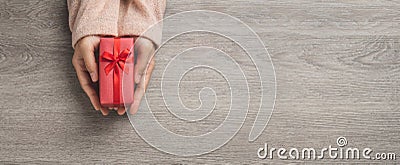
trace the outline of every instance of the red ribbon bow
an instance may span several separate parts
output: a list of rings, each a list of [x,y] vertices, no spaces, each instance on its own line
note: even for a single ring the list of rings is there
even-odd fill
[[[120,77],[121,79],[119,68],[127,73],[128,73],[128,69],[124,69],[125,67],[125,63],[131,52],[129,48],[125,49],[121,52],[120,51],[120,38],[115,38],[114,40],[114,44],[113,53],[105,52],[101,56],[103,61],[104,60],[110,62],[104,69],[104,70],[107,76],[112,70],[114,70],[113,79],[113,89],[114,97],[113,95],[114,100],[114,104],[120,104],[120,93],[121,89],[120,84]]]

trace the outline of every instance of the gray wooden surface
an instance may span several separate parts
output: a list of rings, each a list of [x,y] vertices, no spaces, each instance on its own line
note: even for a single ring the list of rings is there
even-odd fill
[[[203,9],[224,12],[240,19],[255,30],[267,47],[274,63],[277,81],[277,98],[274,113],[265,131],[255,142],[249,143],[247,139],[256,114],[256,107],[251,107],[249,117],[240,131],[230,142],[219,149],[208,154],[192,157],[181,157],[163,153],[145,143],[132,128],[126,115],[122,117],[113,113],[106,117],[93,110],[88,99],[80,87],[71,63],[72,51],[66,4],[65,0],[20,0],[10,1],[0,0],[0,11],[0,163],[127,163],[131,164],[144,163],[248,163],[302,163],[302,160],[260,160],[255,152],[266,143],[279,147],[313,147],[317,148],[335,146],[337,137],[346,136],[350,146],[361,148],[370,147],[376,152],[394,152],[400,155],[400,114],[399,110],[400,80],[400,2],[387,0],[377,1],[310,1],[306,0],[292,1],[218,1],[210,0],[168,1],[166,16],[186,10]],[[198,132],[206,131],[215,127],[223,118],[228,102],[225,95],[226,87],[218,74],[205,70],[198,70],[182,80],[183,100],[188,107],[194,108],[198,106],[197,91],[204,83],[193,83],[215,78],[214,83],[206,83],[214,87],[222,95],[217,106],[222,111],[203,122],[196,124],[188,123],[188,129],[181,124],[172,124],[174,119],[161,111],[158,114],[161,122],[171,129],[189,135],[195,126]],[[175,44],[185,46],[186,40],[215,36],[200,33],[187,36]],[[351,163],[395,163],[400,161],[383,161],[347,160]],[[326,159],[314,163],[338,163],[342,161]],[[253,87],[253,98],[257,98],[257,88]],[[155,78],[161,76],[156,72]]]

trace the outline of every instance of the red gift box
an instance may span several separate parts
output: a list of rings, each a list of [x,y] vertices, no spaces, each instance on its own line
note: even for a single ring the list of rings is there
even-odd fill
[[[124,103],[130,104],[133,103],[134,89],[134,55],[133,51],[134,45],[134,38],[101,38],[100,42],[99,57],[99,88],[100,102],[102,106],[107,107],[120,107],[124,105]]]

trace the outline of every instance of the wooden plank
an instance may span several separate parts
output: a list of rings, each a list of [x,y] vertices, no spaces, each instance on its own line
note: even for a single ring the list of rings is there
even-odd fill
[[[112,112],[110,116],[103,117],[91,107],[89,100],[80,88],[70,61],[73,51],[70,45],[71,37],[68,26],[68,15],[65,1],[53,1],[25,0],[8,1],[2,0],[0,4],[0,110],[0,163],[7,163],[131,163],[168,163],[279,163],[304,162],[300,160],[262,160],[257,157],[257,149],[267,143],[276,147],[310,147],[321,148],[336,144],[336,139],[340,136],[346,137],[349,142],[348,146],[361,148],[370,147],[376,152],[394,152],[400,155],[400,122],[399,101],[400,84],[399,77],[400,64],[399,1],[343,1],[329,2],[304,0],[296,1],[199,1],[168,1],[166,17],[182,11],[200,9],[213,10],[229,14],[240,19],[254,29],[266,45],[274,63],[277,80],[277,97],[274,113],[265,131],[255,142],[249,143],[247,139],[257,111],[257,101],[260,95],[257,82],[250,84],[251,100],[249,115],[239,133],[228,143],[212,153],[194,157],[181,157],[163,153],[150,146],[135,133],[126,116],[121,117]],[[230,102],[227,86],[219,74],[206,69],[201,69],[189,74],[182,81],[182,98],[186,106],[193,108],[199,106],[198,93],[204,84],[213,87],[218,93],[217,111],[204,121],[197,123],[186,123],[178,120],[164,110],[161,97],[154,97],[155,114],[162,124],[178,133],[191,135],[206,132],[214,128],[223,120]],[[239,64],[243,66],[250,80],[257,80],[253,67],[234,43],[211,34],[203,33],[183,35],[165,47],[166,51],[198,45],[207,45],[207,38],[218,42],[218,47],[232,54]],[[317,160],[315,163],[338,163],[340,160]],[[350,163],[364,163],[369,161],[361,159],[346,161]],[[155,71],[154,80],[160,80],[161,72]],[[157,90],[160,86],[154,83],[150,85],[150,90]],[[394,161],[372,161],[372,163],[394,163]],[[162,65],[162,56],[159,61]]]

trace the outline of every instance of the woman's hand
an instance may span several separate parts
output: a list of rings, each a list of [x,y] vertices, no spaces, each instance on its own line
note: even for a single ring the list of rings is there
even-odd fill
[[[153,56],[155,52],[155,46],[152,41],[149,40],[141,37],[136,40],[135,45],[135,54],[137,54],[137,61],[135,67],[135,79],[136,87],[134,95],[134,101],[130,108],[130,114],[135,114],[138,110],[142,97],[143,97],[148,84],[151,77],[151,75],[155,65],[155,62]],[[120,114],[120,110],[118,110],[118,114]]]
[[[99,100],[99,97],[92,84],[98,81],[98,65],[96,62],[94,52],[98,48],[100,41],[100,37],[96,36],[88,36],[83,38],[77,42],[72,60],[72,63],[76,71],[78,79],[82,88],[88,96],[95,110],[100,110],[104,116],[109,114],[109,110],[104,107],[101,107]]]
[[[155,63],[154,59],[152,58],[154,54],[155,50],[155,46],[154,46],[153,42],[145,38],[138,38],[135,42],[135,53],[133,54],[137,55],[137,60],[135,66],[135,82],[136,86],[134,94],[134,99],[133,103],[130,108],[130,114],[135,114],[138,110],[142,97],[143,97],[151,76]],[[119,115],[123,115],[126,111],[124,107],[120,107],[117,112]]]

